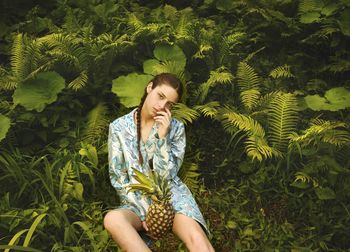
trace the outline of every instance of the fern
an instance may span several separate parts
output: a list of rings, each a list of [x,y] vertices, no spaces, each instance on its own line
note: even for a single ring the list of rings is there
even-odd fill
[[[270,158],[274,155],[279,156],[279,152],[270,147],[267,143],[265,137],[265,132],[262,126],[256,121],[250,117],[242,114],[239,114],[233,111],[229,111],[229,109],[224,109],[224,112],[220,118],[221,121],[225,130],[232,128],[232,126],[236,127],[238,131],[239,130],[245,131],[247,136],[246,145],[246,151],[248,156],[253,160],[258,159],[256,160],[261,161],[264,159]]]
[[[238,84],[240,91],[240,97],[243,104],[248,110],[251,110],[258,102],[260,95],[259,87],[260,83],[260,79],[256,73],[255,73],[254,69],[244,62],[240,62],[238,65],[237,74],[238,80]]]
[[[196,93],[198,99],[201,104],[204,101],[208,94],[210,88],[215,86],[218,84],[230,84],[233,80],[234,78],[232,74],[221,67],[215,70],[210,72],[210,76],[208,80],[200,86]]]
[[[86,127],[83,134],[83,139],[88,143],[94,143],[101,138],[101,137],[105,131],[106,127],[108,126],[109,120],[106,116],[108,112],[108,110],[105,104],[104,103],[100,103],[88,113]]]
[[[295,97],[291,94],[284,94],[276,97],[273,101],[270,106],[269,115],[269,139],[271,142],[273,147],[277,149],[282,152],[285,151],[289,141],[289,136],[295,130],[298,117],[297,114],[297,102]]]
[[[202,114],[207,117],[214,118],[215,118],[218,113],[218,110],[220,106],[219,102],[215,101],[205,104],[201,105],[199,105],[195,106],[194,109],[199,111]]]
[[[260,95],[260,91],[254,88],[253,89],[245,90],[240,93],[240,96],[242,101],[247,110],[250,111],[257,106],[261,93]]]
[[[186,159],[185,159],[178,173],[179,178],[188,186],[191,191],[191,192],[195,194],[198,191],[199,187],[199,181],[198,179],[200,175],[198,165],[197,163],[191,162]]]
[[[25,62],[23,59],[23,56],[25,51],[26,37],[22,34],[17,34],[15,38],[14,39],[12,48],[11,53],[11,62],[12,72],[16,78],[17,80],[21,80],[25,78],[26,75]]]
[[[282,66],[280,66],[272,70],[269,75],[270,76],[273,78],[290,77],[294,77],[294,76],[290,71],[290,66],[286,65]]]
[[[193,55],[193,58],[196,59],[204,59],[209,52],[213,50],[213,47],[209,44],[200,44],[199,47],[198,51]]]
[[[295,175],[294,183],[295,182],[301,181],[303,183],[309,183],[311,182],[313,186],[314,187],[318,187],[319,183],[318,183],[317,179],[313,178],[307,174],[303,172],[296,172]]]
[[[185,124],[187,124],[187,122],[192,123],[192,121],[199,117],[199,113],[195,110],[188,107],[184,104],[182,103],[178,103],[173,107],[172,112],[172,116],[179,120]]]
[[[338,128],[344,128],[346,123],[340,122],[328,121],[320,119],[315,119],[311,121],[311,125],[308,129],[304,130],[302,136],[295,133],[291,135],[291,144],[295,143],[300,143],[304,145],[308,145],[312,143],[316,143],[319,140],[323,142],[338,146],[350,145],[350,136],[349,132]]]
[[[324,7],[319,5],[320,1],[314,0],[300,0],[298,8],[299,14],[303,14],[304,13],[316,11],[322,9],[320,8]]]
[[[78,77],[77,77],[67,85],[69,86],[67,87],[71,88],[76,91],[77,90],[85,86],[88,80],[87,71],[82,71]]]
[[[72,197],[82,201],[83,200],[82,195],[82,189],[83,189],[82,185],[77,179],[77,172],[73,169],[73,165],[71,160],[69,160],[62,169],[59,170],[60,178],[59,189],[59,193],[61,200],[61,202],[66,202],[67,198]]]

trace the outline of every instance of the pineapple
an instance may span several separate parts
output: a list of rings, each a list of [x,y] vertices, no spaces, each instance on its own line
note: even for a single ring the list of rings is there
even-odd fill
[[[171,194],[170,187],[169,183],[167,179],[152,171],[147,176],[141,172],[133,168],[135,175],[132,176],[141,184],[129,184],[129,190],[132,191],[140,190],[143,194],[148,196],[152,198],[152,203],[149,207],[146,216],[146,224],[149,230],[149,234],[152,238],[156,239],[160,239],[164,237],[171,229],[173,224],[173,220],[175,215],[174,209],[170,203]]]

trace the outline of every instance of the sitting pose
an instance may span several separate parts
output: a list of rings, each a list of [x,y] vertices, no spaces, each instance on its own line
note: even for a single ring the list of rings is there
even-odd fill
[[[175,75],[168,73],[163,73],[154,77],[147,85],[139,106],[127,114],[117,119],[110,124],[108,141],[109,157],[109,172],[112,186],[116,189],[122,203],[121,206],[108,212],[104,219],[104,226],[118,245],[123,251],[140,252],[150,250],[146,242],[150,240],[147,234],[147,227],[145,219],[151,200],[137,191],[129,191],[127,186],[133,183],[137,183],[133,177],[133,167],[145,174],[149,174],[150,169],[166,177],[170,183],[172,196],[170,202],[175,211],[172,230],[185,244],[189,251],[204,252],[215,251],[207,238],[208,229],[201,213],[190,191],[177,175],[183,161],[186,146],[185,129],[183,123],[171,117],[170,109],[180,98],[182,94],[182,84]]]

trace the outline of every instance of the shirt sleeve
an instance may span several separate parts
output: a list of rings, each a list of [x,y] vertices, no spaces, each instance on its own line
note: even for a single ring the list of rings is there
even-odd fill
[[[127,187],[130,183],[128,172],[128,168],[126,165],[125,159],[119,138],[114,127],[110,124],[109,126],[108,147],[109,175],[112,186],[116,189],[117,193],[121,200],[122,204],[126,204],[131,205],[137,208],[140,213],[135,213],[140,217],[141,221],[145,221],[145,209],[138,206],[137,202],[137,198],[135,192],[128,192]]]
[[[160,140],[157,133],[156,136],[156,145],[154,154],[153,159],[153,167],[160,175],[165,176],[170,180],[172,180],[176,177],[179,170],[182,164],[185,152],[186,145],[186,141],[185,128],[183,123],[179,123],[172,138],[171,139],[168,132],[166,137]]]

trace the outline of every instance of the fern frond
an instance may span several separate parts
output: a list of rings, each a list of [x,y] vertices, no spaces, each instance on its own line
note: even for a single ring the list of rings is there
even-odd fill
[[[103,133],[108,125],[109,121],[107,117],[106,116],[108,112],[107,106],[103,103],[100,103],[88,113],[86,127],[84,131],[83,136],[84,141],[88,142],[89,143],[93,143],[100,139],[103,134]]]
[[[202,114],[207,117],[214,118],[218,113],[218,109],[220,106],[219,102],[215,101],[205,104],[201,105],[198,105],[193,108],[198,111]]]
[[[193,123],[191,122],[199,117],[199,113],[195,110],[188,107],[184,104],[182,103],[178,103],[176,104],[175,104],[172,110],[172,116],[177,119],[184,123],[186,126],[188,122],[191,123]]]
[[[78,177],[75,170],[74,171],[73,165],[71,160],[69,160],[61,170],[60,168],[59,175],[60,173],[59,192],[60,198],[62,202],[65,202],[68,197],[73,197],[79,200],[83,200],[80,194],[76,192],[76,187],[79,183],[82,187],[82,184],[77,181]]]
[[[319,1],[315,0],[300,0],[298,8],[299,14],[303,14],[304,13],[316,11],[323,7],[322,5],[321,7]]]
[[[246,63],[254,57],[254,56],[266,48],[264,47],[261,48],[249,54],[242,62],[245,62]]]
[[[278,156],[279,153],[269,146],[264,138],[256,135],[250,135],[252,136],[248,136],[246,142],[245,140],[246,146],[246,151],[248,156],[254,161],[255,159],[259,161],[273,157],[273,155]]]
[[[199,181],[198,179],[200,175],[199,170],[198,164],[193,162],[191,162],[186,159],[185,159],[178,173],[179,178],[188,186],[191,191],[191,192],[195,194],[198,191],[199,187]]]
[[[251,89],[255,89],[259,90],[260,79],[253,68],[246,63],[244,62],[240,62],[238,65],[237,73],[238,81],[238,85],[240,89],[241,92],[247,90]]]
[[[269,107],[272,102],[273,101],[283,94],[281,91],[275,91],[268,93],[260,97],[256,105],[255,110],[259,111],[265,109]]]
[[[282,66],[280,66],[272,70],[269,75],[270,76],[273,78],[294,77],[290,70],[290,66],[286,65]]]
[[[323,69],[328,70],[333,73],[340,73],[350,71],[350,61],[348,60],[342,59],[336,58],[338,59],[332,60],[334,61]]]
[[[201,59],[205,58],[208,53],[209,55],[209,52],[213,50],[213,47],[209,44],[200,44],[199,47],[198,51],[193,55],[193,58],[196,59]]]
[[[11,53],[11,62],[12,72],[17,79],[21,80],[25,78],[25,69],[24,71],[25,61],[24,62],[23,57],[25,50],[25,44],[26,39],[25,35],[21,34],[17,34],[15,38],[14,39],[12,48]]]
[[[277,149],[282,152],[285,151],[289,141],[289,135],[294,132],[296,127],[298,117],[297,110],[298,112],[297,103],[295,96],[291,94],[284,94],[276,97],[272,102],[270,106],[268,124],[269,122],[269,139],[271,142],[273,147]]]
[[[255,108],[259,101],[260,95],[260,91],[254,88],[253,89],[245,90],[240,93],[240,97],[243,104],[248,111],[250,111],[254,108]]]
[[[240,32],[236,32],[234,33],[224,37],[224,39],[226,43],[229,47],[231,49],[237,45],[241,43],[241,39],[246,37],[246,33]]]
[[[135,30],[139,30],[145,26],[145,25],[134,13],[130,13],[128,16],[128,22],[127,22],[130,27],[131,27]]]
[[[206,83],[201,84],[199,88],[196,93],[199,101],[201,103],[204,101],[208,94],[210,88],[215,86],[218,84],[230,84],[233,80],[234,79],[233,75],[224,68],[219,68],[215,70],[210,72],[210,74],[209,78]]]
[[[246,132],[247,138],[245,142],[246,146],[246,153],[252,160],[256,160],[261,161],[265,159],[271,158],[273,156],[280,156],[279,151],[269,146],[268,145],[265,138],[265,132],[262,126],[256,121],[250,117],[242,114],[239,114],[233,111],[229,111],[229,109],[223,109],[224,113],[220,117],[220,121],[222,122],[223,126],[226,131],[231,131],[232,127],[236,127],[237,129],[236,131],[240,130]]]
[[[79,89],[80,89],[86,85],[88,80],[87,71],[84,71],[80,73],[78,77],[77,77],[72,81],[68,84],[68,87],[76,91]]]
[[[311,125],[308,129],[304,130],[302,136],[295,133],[291,135],[291,143],[296,142],[300,143],[304,145],[308,145],[319,140],[323,142],[339,146],[350,145],[350,136],[349,132],[338,128],[344,128],[346,127],[345,123],[341,122],[332,121],[328,121],[320,119],[315,119],[311,121]]]
[[[317,179],[313,178],[307,174],[303,172],[296,172],[295,175],[294,183],[295,182],[301,181],[303,183],[309,183],[311,182],[313,186],[314,187],[318,187],[319,183],[318,183]]]

